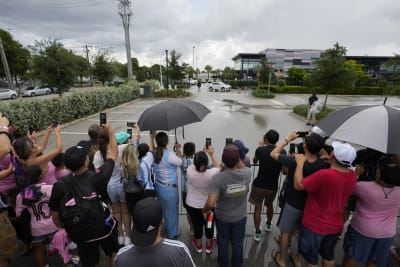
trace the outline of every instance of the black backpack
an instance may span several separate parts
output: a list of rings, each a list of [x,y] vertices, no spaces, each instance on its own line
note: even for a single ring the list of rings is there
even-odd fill
[[[60,180],[65,183],[68,189],[68,193],[65,197],[63,201],[58,210],[61,222],[62,222],[69,238],[76,243],[85,241],[86,242],[95,241],[102,238],[108,233],[106,225],[106,221],[107,215],[102,202],[95,191],[95,190],[89,195],[84,195],[77,184],[73,180],[72,176],[68,176]]]

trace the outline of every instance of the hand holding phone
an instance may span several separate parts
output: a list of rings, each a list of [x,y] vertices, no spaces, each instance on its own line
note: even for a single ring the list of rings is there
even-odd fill
[[[52,127],[55,128],[58,126],[58,122],[57,119],[53,119],[52,122]]]
[[[304,137],[308,135],[310,133],[307,131],[297,131],[298,138],[299,137]]]
[[[103,125],[107,123],[107,118],[106,113],[100,113],[100,125]]]
[[[294,153],[295,155],[296,149],[296,144],[294,143],[292,143],[290,144],[289,153],[293,155]]]
[[[226,144],[226,146],[233,143],[233,138],[226,138],[225,146]]]
[[[211,144],[211,138],[206,138],[206,149],[208,149],[208,148]]]
[[[134,128],[136,123],[137,122],[127,122],[127,127],[129,127]]]

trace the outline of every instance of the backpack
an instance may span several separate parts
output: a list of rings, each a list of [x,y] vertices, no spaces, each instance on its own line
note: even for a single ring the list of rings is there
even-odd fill
[[[22,200],[22,204],[26,206],[30,206],[34,203],[38,202],[44,194],[41,191],[41,187],[36,185],[30,185],[21,190]]]
[[[132,211],[137,202],[142,199],[146,197],[145,191],[136,176],[132,175],[128,175],[128,177],[126,178],[121,178],[123,183],[123,186],[125,194],[126,204],[129,210]]]
[[[108,233],[107,230],[106,223],[107,215],[102,202],[94,190],[90,195],[84,195],[78,185],[73,181],[71,176],[67,176],[60,180],[65,183],[68,189],[68,194],[64,197],[65,202],[63,201],[58,210],[61,222],[62,222],[69,238],[76,243],[81,242],[88,242],[95,241],[102,238]]]

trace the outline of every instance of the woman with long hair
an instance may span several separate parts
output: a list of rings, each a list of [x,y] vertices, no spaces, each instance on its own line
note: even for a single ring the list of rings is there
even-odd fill
[[[348,227],[344,240],[343,247],[345,254],[343,262],[343,267],[354,267],[358,261],[366,266],[371,266],[386,267],[390,251],[390,247],[396,234],[398,209],[400,208],[400,162],[396,161],[394,156],[386,156],[380,160],[377,174],[377,178],[374,182],[362,181],[357,183],[353,193],[356,197],[356,203],[355,212]]]
[[[171,239],[176,239],[179,235],[179,201],[178,182],[177,167],[180,167],[183,163],[179,144],[175,144],[176,153],[167,149],[169,139],[167,134],[164,132],[160,132],[156,134],[155,139],[157,145],[154,163],[153,163],[156,182],[156,194],[161,203],[165,222],[162,229],[168,231],[167,237]],[[154,145],[154,135],[151,135],[151,141]]]
[[[139,168],[139,180],[145,191],[146,196],[150,196],[155,197],[155,187],[154,182],[151,169],[154,161],[153,150],[152,146],[147,145],[149,144],[144,143],[140,143],[137,149],[138,150]]]
[[[131,229],[131,217],[126,204],[125,195],[122,182],[121,175],[121,155],[123,154],[123,150],[129,145],[127,144],[118,145],[118,156],[116,160],[113,172],[109,181],[107,185],[107,194],[111,203],[111,207],[113,215],[118,222],[118,241],[120,245],[130,245],[131,243],[130,237]],[[99,150],[94,154],[93,164],[97,172],[102,165],[103,165],[109,151],[109,144],[110,138],[108,130],[105,128],[100,128],[98,134],[98,138]],[[124,237],[123,225],[125,230],[126,235]]]
[[[213,176],[221,170],[220,164],[214,155],[214,148],[210,145],[205,150],[206,152],[199,151],[194,156],[193,164],[188,167],[187,172],[187,184],[188,190],[186,199],[187,209],[193,224],[194,230],[194,236],[192,240],[193,245],[197,252],[202,252],[202,242],[203,230],[205,227],[206,238],[206,253],[211,253],[215,242],[213,238],[214,230],[214,224],[210,227],[206,227],[207,223],[203,215],[202,211],[208,197],[211,180]],[[206,153],[207,152],[213,164],[214,168],[208,168],[209,160]]]

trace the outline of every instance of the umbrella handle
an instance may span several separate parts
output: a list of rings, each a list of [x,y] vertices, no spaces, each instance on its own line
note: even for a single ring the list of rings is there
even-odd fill
[[[184,126],[182,126],[182,131],[183,139],[185,139],[184,128]]]

